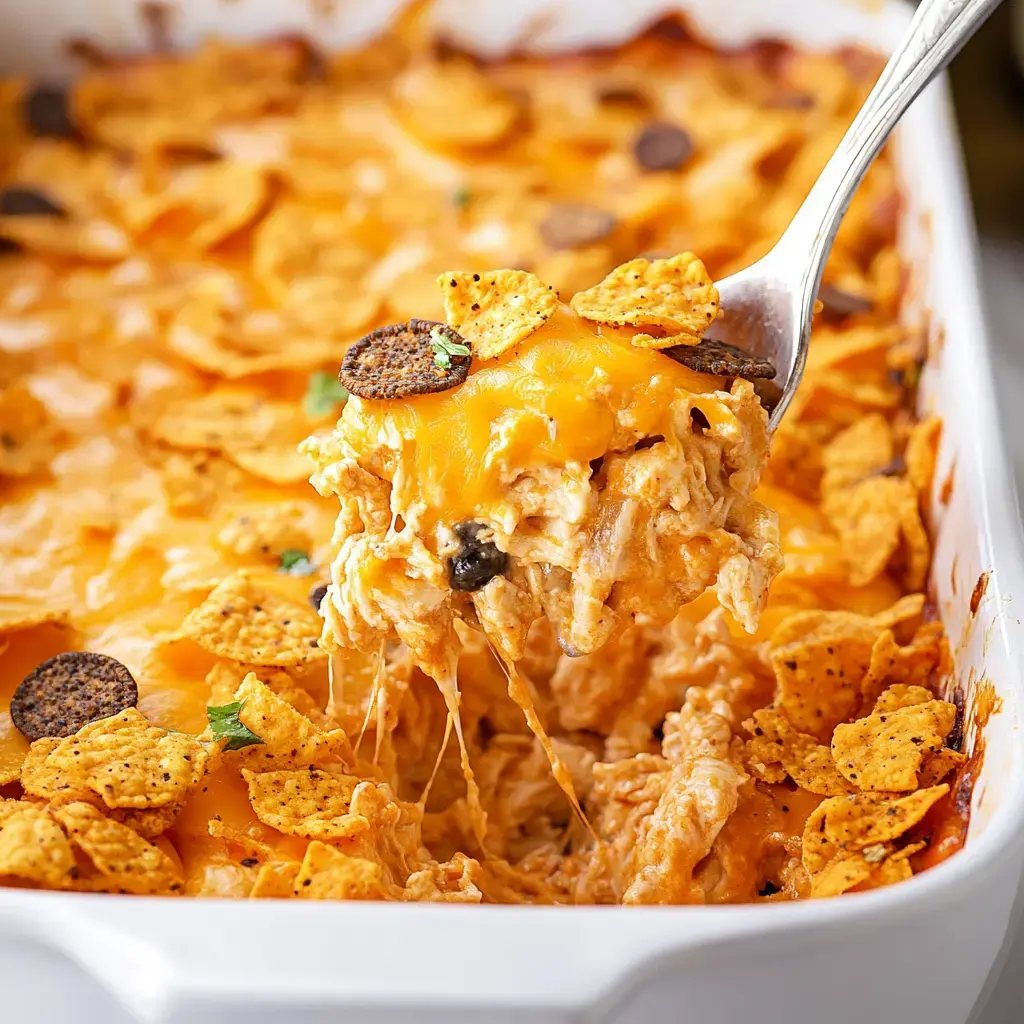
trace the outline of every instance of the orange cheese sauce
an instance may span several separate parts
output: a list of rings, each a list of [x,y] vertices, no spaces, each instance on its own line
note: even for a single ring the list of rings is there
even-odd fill
[[[419,496],[427,505],[427,516],[449,524],[484,514],[502,502],[517,467],[539,468],[587,463],[606,454],[614,436],[625,426],[638,437],[667,433],[673,398],[685,392],[710,396],[698,403],[711,423],[731,414],[709,395],[724,384],[722,378],[693,372],[658,351],[631,345],[632,331],[588,323],[562,306],[541,328],[514,349],[487,363],[474,363],[468,381],[451,391],[396,401],[350,401],[346,407],[339,429],[357,451],[374,452],[383,438],[400,437],[412,455],[403,459],[403,468],[413,467],[402,481],[404,497]]]

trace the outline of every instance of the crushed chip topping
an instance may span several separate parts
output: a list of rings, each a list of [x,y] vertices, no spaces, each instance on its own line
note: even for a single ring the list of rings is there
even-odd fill
[[[767,434],[775,367],[714,340],[719,281],[768,252],[859,106],[882,62],[865,52],[819,53],[785,47],[770,61],[721,56],[679,33],[650,32],[619,47],[553,60],[523,56],[478,62],[430,38],[422,18],[404,17],[380,39],[334,54],[289,36],[109,58],[58,87],[11,78],[0,86],[0,679],[0,885],[67,891],[244,898],[558,904],[775,902],[833,896],[897,883],[955,853],[967,831],[964,780],[983,756],[970,691],[924,590],[932,551],[926,526],[937,475],[951,479],[940,420],[913,416],[926,339],[900,325],[906,270],[897,247],[898,181],[889,153],[875,161],[849,209],[827,264],[803,382],[777,431]]]
[[[244,663],[272,666],[300,666],[323,660],[325,655],[318,645],[320,623],[307,604],[288,600],[261,585],[247,573],[239,572],[220,583],[203,603],[186,617],[177,636],[192,640],[211,654]]]

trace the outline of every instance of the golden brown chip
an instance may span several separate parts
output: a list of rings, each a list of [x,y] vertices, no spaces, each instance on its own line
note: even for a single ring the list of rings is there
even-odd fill
[[[281,553],[288,550],[310,551],[314,539],[309,528],[309,510],[304,503],[289,501],[280,501],[270,505],[254,506],[233,514],[217,532],[217,543],[240,558],[257,559],[279,564]]]
[[[847,851],[856,850],[897,839],[921,820],[934,803],[949,791],[948,785],[942,784],[901,796],[878,793],[865,793],[827,798],[809,818],[805,830],[805,852],[808,836],[823,836],[838,849]]]
[[[351,338],[367,328],[381,311],[383,296],[380,290],[369,286],[365,279],[375,264],[375,253],[359,243],[352,220],[348,215],[318,206],[289,203],[278,204],[256,233],[253,248],[253,272],[280,309],[289,319],[320,336]]]
[[[492,144],[501,140],[512,130],[519,116],[519,107],[516,101],[467,60],[449,60],[442,63],[435,62],[417,63],[399,77],[394,84],[395,109],[403,124],[425,142],[437,145],[462,147]]]
[[[130,252],[130,238],[118,227],[110,221],[96,217],[84,220],[46,216],[0,216],[0,238],[10,239],[29,251],[61,257],[70,257],[102,263],[114,262],[125,258]]]
[[[150,460],[157,465],[170,512],[182,515],[201,515],[207,513],[217,500],[226,493],[233,493],[244,476],[240,469],[215,453],[207,451],[195,451],[183,452],[159,449],[148,452]]]
[[[192,735],[164,730],[152,725],[133,707],[116,716],[91,723],[74,735],[61,740],[46,737],[33,743],[22,769],[21,782],[27,794],[47,800],[65,792],[90,791],[99,795],[107,807],[141,809],[161,808],[181,803],[202,779],[208,755],[203,746]]]
[[[299,330],[283,316],[272,312],[240,318],[230,307],[223,296],[199,292],[180,308],[166,332],[166,344],[174,353],[199,370],[229,379],[288,369],[309,371],[337,359],[341,353],[337,340],[306,330]]]
[[[295,885],[300,869],[299,862],[275,861],[260,866],[249,898],[290,898],[295,896]]]
[[[357,777],[318,770],[285,770],[260,773],[244,768],[242,773],[248,785],[250,802],[259,820],[283,833],[311,838],[334,839],[346,838],[358,835],[370,827],[365,816],[349,813],[353,795],[358,786],[374,784],[361,782]]]
[[[275,694],[301,714],[323,730],[329,721],[321,708],[321,704],[305,686],[302,679],[296,679],[287,670],[258,666],[253,666],[231,661],[218,661],[207,675],[206,681],[210,688],[209,705],[220,706],[235,701],[235,694],[242,682],[251,672]]]
[[[301,452],[295,443],[266,442],[254,447],[231,446],[225,449],[225,455],[239,467],[257,477],[279,485],[288,485],[307,481],[314,468],[308,456]]]
[[[821,898],[839,895],[850,890],[869,879],[873,871],[873,867],[861,853],[838,854],[811,877],[811,898]]]
[[[202,449],[216,451],[228,448],[248,448],[261,444],[295,418],[294,409],[284,403],[268,402],[249,389],[237,387],[220,387],[200,396],[191,396],[173,400],[159,410],[145,426],[146,432],[156,439],[178,449]]]
[[[753,735],[747,744],[747,758],[753,772],[766,781],[781,781],[761,773],[761,767],[780,764],[797,785],[813,793],[824,796],[833,796],[849,792],[853,789],[837,771],[829,747],[818,743],[816,739],[795,729],[785,716],[774,709],[769,708],[755,711],[752,719],[743,723],[745,729]]]
[[[633,335],[633,343],[641,347],[663,348],[684,344],[696,345],[719,313],[719,296],[702,262],[690,252],[669,258],[650,261],[640,257],[615,268],[600,284],[573,296],[571,306],[580,316],[600,323],[659,328],[664,334],[661,338],[642,333]]]
[[[891,427],[883,415],[876,413],[864,417],[837,435],[824,450],[823,457],[824,472],[821,485],[823,493],[834,493],[859,482],[877,473],[892,463],[894,448]]]
[[[108,891],[141,894],[167,894],[180,892],[183,882],[179,870],[168,855],[126,826],[108,818],[89,803],[79,802],[55,808],[51,814],[64,827],[70,839],[92,862],[102,878],[102,883],[97,887]]]
[[[57,451],[59,432],[53,423],[44,405],[23,385],[15,384],[0,391],[0,477],[25,477],[44,471]]]
[[[877,698],[872,711],[873,716],[894,712],[901,709],[928,703],[934,700],[935,696],[932,691],[925,687],[912,684],[897,683],[891,685]]]
[[[64,623],[68,617],[68,611],[28,598],[12,595],[0,595],[0,633],[13,632],[48,623]]]
[[[500,270],[485,272],[449,271],[439,276],[437,282],[444,295],[447,323],[471,344],[475,358],[485,360],[496,358],[537,330],[554,312],[559,304],[554,289],[532,274],[521,270]]]
[[[210,594],[206,601],[187,616],[176,636],[193,640],[211,654],[252,665],[297,666],[324,660],[326,656],[319,646],[320,620],[307,604],[290,601],[260,585],[245,572],[239,572],[220,583]]]
[[[367,900],[382,900],[388,898],[383,871],[380,865],[372,861],[348,855],[323,842],[313,841],[309,845],[294,884],[295,894],[302,898],[314,899]]]
[[[239,721],[263,741],[232,752],[229,756],[247,767],[260,771],[331,765],[355,765],[348,738],[342,730],[323,731],[258,679],[256,673],[248,673],[233,697],[242,705],[238,713]]]
[[[135,235],[160,236],[203,250],[213,247],[254,220],[263,208],[269,196],[269,181],[263,169],[253,165],[231,161],[213,161],[187,166],[177,170],[153,193],[129,193],[121,199],[121,212],[124,222]]]
[[[871,644],[861,633],[844,634],[838,631],[810,638],[805,642],[792,642],[772,649],[771,660],[777,682],[776,705],[796,728],[823,743],[828,741],[836,725],[852,717],[861,705],[860,681],[870,657]]]
[[[923,626],[907,646],[901,646],[896,643],[893,633],[887,629],[881,633],[872,648],[868,669],[861,682],[862,700],[862,714],[871,711],[887,690],[891,690],[898,684],[909,687],[927,689],[926,685],[939,662],[940,655],[941,627],[938,631]],[[913,699],[907,694],[897,691],[887,702]]]
[[[0,801],[0,876],[34,883],[51,888],[67,888],[73,883],[75,869],[75,857],[68,840],[58,824],[44,807],[23,801]]]
[[[832,740],[832,754],[839,772],[862,791],[906,792],[917,788],[919,771],[925,758],[940,751],[955,719],[956,709],[953,704],[931,699],[928,703],[907,706],[894,711],[884,711],[850,723],[837,725]]]
[[[926,498],[930,493],[936,464],[938,448],[942,431],[942,420],[936,417],[928,417],[912,427],[908,436],[904,454],[908,478],[919,494]]]
[[[872,477],[847,488],[826,493],[823,506],[839,536],[849,565],[849,579],[852,586],[866,585],[883,573],[896,554],[901,555],[902,575],[908,588],[917,590],[923,585],[930,558],[930,544],[920,516],[916,490],[909,480],[902,478]]]

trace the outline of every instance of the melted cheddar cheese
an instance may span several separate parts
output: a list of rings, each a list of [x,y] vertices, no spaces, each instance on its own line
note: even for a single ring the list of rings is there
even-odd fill
[[[550,320],[515,349],[488,363],[474,362],[468,381],[451,391],[389,402],[352,399],[347,405],[338,429],[356,452],[376,452],[383,441],[395,452],[408,452],[408,457],[380,462],[381,473],[397,487],[393,501],[398,507],[423,506],[424,533],[437,524],[451,525],[470,518],[484,518],[507,501],[507,490],[520,470],[586,464],[605,455],[617,441],[624,448],[641,438],[669,433],[672,400],[683,392],[709,396],[697,404],[712,424],[729,416],[728,411],[708,394],[723,387],[723,378],[693,372],[660,352],[635,347],[629,342],[634,331],[589,323],[562,306]]]

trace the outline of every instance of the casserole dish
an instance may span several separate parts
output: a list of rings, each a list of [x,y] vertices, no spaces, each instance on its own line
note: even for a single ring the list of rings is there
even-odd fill
[[[1018,627],[1006,602],[1019,589],[1019,538],[995,426],[977,293],[969,258],[972,246],[943,96],[933,91],[908,121],[899,152],[907,197],[906,252],[916,266],[907,316],[931,314],[933,353],[921,400],[947,422],[933,513],[938,547],[931,587],[957,651],[959,677],[976,696],[990,679],[1000,706],[985,724],[985,765],[973,793],[972,829],[966,852],[904,887],[845,900],[772,909],[728,908],[626,912],[600,909],[449,909],[342,905],[323,907],[97,900],[10,892],[1,898],[7,971],[38,971],[25,1011],[40,1019],[40,991],[59,991],[58,977],[92,978],[131,1015],[144,1020],[311,1020],[339,1014],[370,1020],[590,1019],[631,1020],[678,1016],[679,1005],[709,1021],[730,1021],[768,1006],[775,1017],[848,1020],[914,1014],[952,1022],[964,1020],[996,955],[1020,868],[1021,768],[1013,737],[1019,698]],[[484,53],[515,45],[554,50],[626,39],[664,7],[637,3],[627,11],[581,4],[476,5],[447,3],[438,14],[463,42]],[[771,35],[810,45],[857,41],[885,47],[905,25],[906,11],[890,5],[872,14],[837,4],[833,18],[802,26],[796,2],[771,6],[692,3],[695,28],[722,46]],[[206,9],[198,4],[180,9],[176,39],[185,45],[211,29],[235,35],[298,29],[335,45],[367,34],[389,13],[383,5],[352,18],[347,11],[283,24],[272,3]],[[67,6],[68,19],[26,33],[28,67],[51,68],[61,39],[88,31],[95,40],[99,13]],[[98,40],[117,48],[140,42],[136,9],[119,3]],[[83,995],[74,1004],[110,1016],[111,1011]],[[987,588],[975,582],[990,571]]]

